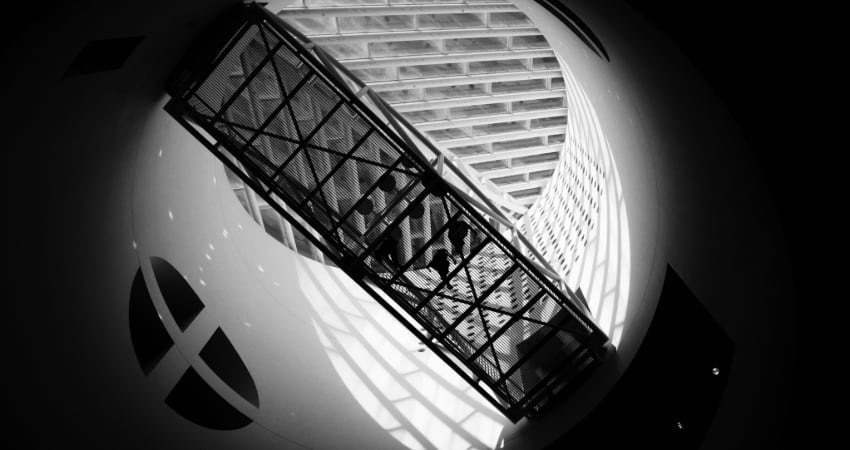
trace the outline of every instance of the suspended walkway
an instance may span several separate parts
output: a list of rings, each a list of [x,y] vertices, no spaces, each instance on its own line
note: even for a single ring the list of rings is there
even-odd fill
[[[581,297],[570,291],[493,198],[418,131],[319,47],[263,7],[251,3],[230,11],[203,32],[166,86],[172,98],[165,109],[250,187],[324,253],[326,261],[338,266],[513,422],[536,413],[558,396],[574,389],[612,351],[606,335],[592,322]]]

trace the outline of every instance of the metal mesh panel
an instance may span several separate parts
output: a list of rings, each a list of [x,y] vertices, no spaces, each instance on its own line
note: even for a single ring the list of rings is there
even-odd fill
[[[223,101],[227,98],[226,94],[232,93],[227,88],[236,88],[242,81],[244,77],[240,59],[248,45],[259,37],[259,27],[253,25],[248,27],[242,36],[238,39],[231,51],[227,53],[216,69],[202,83],[195,92],[199,99],[215,108],[217,113]]]
[[[270,176],[295,152],[299,142],[291,137],[295,134],[295,128],[294,123],[287,109],[281,113],[275,114],[256,143],[252,146],[251,150],[255,153],[263,156],[265,166],[273,168],[267,175]],[[260,106],[264,114],[268,115],[273,113],[277,105],[273,102],[263,102]]]
[[[501,372],[495,365],[494,359],[491,353],[487,352],[480,356],[475,360],[475,364],[482,369],[487,378],[492,382],[494,382],[500,378]]]
[[[507,314],[482,307],[473,312],[466,320],[468,330],[468,337],[473,340],[476,347],[480,347],[487,344],[485,343],[511,318]]]
[[[252,102],[272,102],[274,106],[278,106],[283,98],[282,90],[276,75],[277,71],[273,62],[265,62],[254,60],[246,55],[242,57],[243,71],[247,74],[253,74],[253,78],[248,82],[245,90]],[[260,113],[256,118],[255,124],[258,126],[264,122],[269,116]],[[290,72],[283,78],[291,78],[296,74]],[[261,110],[258,107],[255,111]]]
[[[466,308],[465,304],[453,298],[440,296],[435,298],[430,302],[429,307],[439,313],[443,317],[447,324],[450,324],[454,322]],[[460,330],[462,335],[462,330]]]

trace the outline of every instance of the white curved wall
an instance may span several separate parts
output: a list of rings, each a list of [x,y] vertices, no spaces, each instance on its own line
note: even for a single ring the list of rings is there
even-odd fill
[[[155,137],[139,148],[133,190],[134,239],[140,263],[148,280],[153,279],[148,260],[153,256],[164,257],[184,275],[206,306],[188,329],[181,334],[155,288],[154,301],[176,345],[150,376],[156,379],[180,374],[187,363],[172,353],[179,352],[212,387],[259,426],[291,442],[310,448],[337,448],[353,441],[360,448],[385,448],[404,444],[412,448],[444,448],[493,447],[506,419],[429,351],[421,352],[416,338],[341,271],[296,254],[268,235],[245,211],[231,191],[222,165],[164,111],[150,118]],[[260,407],[256,409],[221,382],[197,354],[217,327],[221,327],[245,362],[260,392]]]
[[[611,339],[613,345],[618,346],[624,328],[629,299],[631,260],[627,211],[625,198],[611,148],[590,99],[571,69],[569,61],[582,62],[571,49],[581,48],[582,44],[565,26],[553,22],[550,14],[531,2],[519,2],[531,18],[541,23],[541,31],[552,42],[561,62],[569,113],[565,146],[551,182],[544,190],[538,202],[531,206],[521,224],[538,248],[560,274],[573,291],[581,290],[598,325]],[[618,127],[621,123],[611,123],[609,127]],[[569,39],[569,47],[561,45]]]

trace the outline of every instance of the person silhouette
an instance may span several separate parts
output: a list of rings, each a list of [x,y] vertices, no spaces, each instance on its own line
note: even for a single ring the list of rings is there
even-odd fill
[[[399,228],[394,228],[383,240],[374,251],[374,256],[385,260],[397,266],[398,264],[398,258],[399,242],[401,235]]]
[[[471,227],[463,220],[456,220],[449,226],[448,237],[452,245],[454,250],[459,256],[463,256],[462,252],[464,247],[466,238]]]
[[[449,259],[450,257],[447,250],[443,249],[439,249],[434,252],[432,259],[427,266],[427,267],[436,271],[442,280],[446,280],[448,277],[450,264]],[[449,280],[448,285],[451,289],[452,285],[451,280]]]

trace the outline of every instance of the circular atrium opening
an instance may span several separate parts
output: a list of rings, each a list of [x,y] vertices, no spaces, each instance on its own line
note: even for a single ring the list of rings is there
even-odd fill
[[[625,200],[612,152],[592,101],[570,68],[577,47],[587,43],[541,5],[531,1],[302,1],[267,4],[274,16],[249,27],[216,62],[221,69],[212,83],[202,82],[186,104],[197,109],[196,123],[210,121],[207,129],[184,122],[188,135],[175,124],[169,132],[180,136],[153,154],[139,154],[135,189],[136,241],[144,279],[154,279],[152,262],[161,259],[178,268],[203,305],[169,338],[187,355],[199,355],[197,329],[221,329],[219,346],[233,349],[253,387],[249,397],[209,384],[241,413],[239,424],[252,422],[302,443],[316,439],[314,423],[350,418],[345,409],[356,408],[396,442],[410,448],[496,448],[505,429],[567,389],[552,378],[551,362],[570,352],[594,364],[605,357],[579,340],[589,336],[599,345],[618,344],[625,325],[629,290],[630,252]],[[298,392],[275,381],[282,373],[311,385],[337,386],[325,392]],[[215,366],[201,355],[187,357],[199,380],[214,379]],[[147,284],[159,316],[178,317],[162,291]],[[421,317],[448,325],[444,331],[409,327]],[[392,307],[391,294],[419,300],[405,308]],[[569,382],[590,363],[576,364],[575,374],[558,366]],[[354,257],[337,247],[354,248],[366,256]],[[251,361],[272,361],[271,368],[259,369]],[[221,151],[237,141],[240,152]],[[354,401],[327,408],[346,396]],[[379,291],[382,282],[395,291]],[[572,303],[563,308],[558,295]]]

